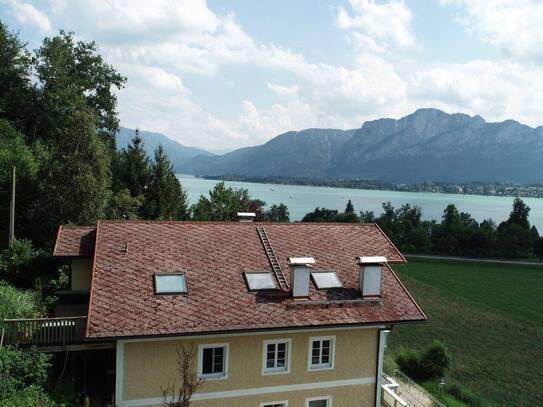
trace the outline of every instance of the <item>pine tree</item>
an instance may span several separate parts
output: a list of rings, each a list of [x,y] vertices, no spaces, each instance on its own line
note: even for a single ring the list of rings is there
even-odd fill
[[[354,211],[354,207],[350,199],[349,199],[347,204],[346,206],[345,213],[353,213]]]
[[[155,151],[154,161],[151,165],[151,172],[149,186],[145,193],[145,210],[146,218],[150,219],[165,220],[183,220],[188,218],[189,214],[187,202],[188,198],[186,192],[182,187],[161,144]]]

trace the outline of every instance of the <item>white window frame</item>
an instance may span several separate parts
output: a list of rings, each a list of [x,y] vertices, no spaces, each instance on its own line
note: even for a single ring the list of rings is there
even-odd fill
[[[305,400],[305,407],[309,407],[309,403],[312,401],[321,401],[326,400],[327,402],[327,406],[325,407],[332,407],[332,397],[330,396],[323,396],[319,397],[315,397],[307,398]]]
[[[262,375],[286,374],[290,373],[291,359],[291,342],[292,342],[290,338],[283,338],[281,339],[264,340],[263,343],[262,371]],[[286,343],[286,369],[271,368],[267,368],[267,346],[270,344],[278,344],[280,343]]]
[[[153,278],[154,290],[154,294],[157,296],[181,295],[188,294],[188,287],[187,280],[186,276],[184,272],[178,272],[172,273],[158,272],[154,274]],[[183,281],[184,290],[178,291],[175,290],[158,292],[157,287],[158,289],[158,281],[161,277],[181,277]]]
[[[308,371],[330,370],[334,369],[335,359],[336,336],[321,336],[317,337],[310,337],[308,347]],[[328,339],[330,342],[330,363],[325,365],[323,364],[312,364],[312,355],[313,343],[319,341],[323,341]]]
[[[222,380],[228,378],[228,372],[229,350],[229,343],[211,343],[209,344],[202,344],[198,345],[198,377],[202,379],[209,380]],[[220,347],[224,348],[224,373],[203,374],[203,353],[204,349],[213,348],[218,348]]]
[[[262,402],[260,403],[260,407],[268,407],[273,406],[279,404],[283,406],[281,407],[288,407],[288,400],[282,400],[280,401]]]

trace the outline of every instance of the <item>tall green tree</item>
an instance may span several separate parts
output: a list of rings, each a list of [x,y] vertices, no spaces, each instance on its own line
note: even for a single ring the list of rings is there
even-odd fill
[[[523,202],[521,198],[515,198],[513,204],[513,208],[506,223],[509,225],[514,224],[518,225],[523,228],[530,229],[530,224],[528,219],[530,211],[530,207]]]
[[[28,221],[34,218],[35,203],[37,199],[36,192],[38,185],[37,174],[39,167],[33,148],[27,145],[22,134],[15,130],[7,120],[0,118],[0,194],[1,198],[0,203],[0,247],[6,246],[8,238],[10,200],[12,191],[12,172],[15,165],[17,176],[17,202],[15,214],[16,235],[25,236],[29,234],[32,224]]]
[[[533,239],[532,232],[528,218],[530,209],[520,198],[515,198],[512,210],[507,221],[501,223],[497,229],[497,255],[510,258],[523,258],[532,255],[533,251]]]
[[[41,117],[41,126],[51,132],[57,125],[58,115],[65,112],[62,103],[76,104],[81,108],[80,102],[90,110],[96,131],[105,146],[111,151],[115,151],[115,139],[119,126],[119,121],[116,109],[117,98],[113,90],[122,88],[127,80],[111,66],[106,63],[97,51],[97,46],[95,42],[76,41],[71,33],[61,31],[59,35],[44,39],[42,45],[36,53],[36,59],[35,68],[40,82],[41,98],[45,106],[44,113]],[[69,108],[66,113],[71,114]]]
[[[10,32],[5,24],[0,21],[0,116],[10,122],[16,129],[25,133],[30,133],[33,129],[34,120],[36,112],[35,108],[37,95],[31,81],[32,56],[18,36]]]
[[[289,222],[289,212],[288,207],[284,204],[282,203],[278,205],[274,204],[270,207],[270,209],[267,213],[267,217],[270,221],[275,222]]]
[[[210,193],[208,197],[201,195],[197,203],[192,206],[193,217],[195,220],[208,221],[233,221],[237,220],[237,212],[252,212],[261,211],[262,206],[266,203],[259,201],[251,200],[247,189],[236,189],[225,186],[224,182],[218,182]]]
[[[354,211],[354,207],[350,199],[349,199],[346,205],[345,212],[346,213],[353,213]]]
[[[151,165],[151,173],[149,185],[145,193],[145,205],[146,217],[149,219],[166,220],[182,220],[187,219],[189,215],[186,191],[182,187],[161,144],[155,151],[154,161]]]
[[[139,196],[144,194],[149,184],[150,178],[150,161],[144,148],[144,142],[137,129],[136,134],[127,147],[123,149],[119,152],[117,162],[115,166],[115,170],[113,188],[115,192],[123,189],[128,189],[133,197]]]
[[[114,134],[118,128],[115,89],[123,86],[125,80],[96,53],[96,44],[73,40],[73,35],[62,32],[58,35],[44,40],[40,48],[31,55],[25,48],[17,36],[9,33],[4,25],[0,23],[0,116],[21,133],[25,145],[37,167],[32,185],[28,185],[23,173],[18,171],[17,186],[16,230],[21,238],[31,238],[38,245],[50,245],[59,223],[89,224],[104,216],[111,199],[111,158],[114,153]],[[2,121],[0,132],[3,139],[2,150],[11,149],[11,155],[21,153],[20,141],[4,144],[7,125]],[[0,213],[5,214],[10,201],[3,199],[0,203]]]

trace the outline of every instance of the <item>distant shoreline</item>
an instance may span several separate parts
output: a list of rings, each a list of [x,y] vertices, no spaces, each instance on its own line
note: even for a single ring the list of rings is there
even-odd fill
[[[383,182],[370,180],[350,179],[343,180],[303,178],[293,177],[271,177],[227,175],[208,176],[200,175],[194,177],[210,180],[271,184],[312,186],[370,190],[379,190],[403,192],[416,192],[447,193],[451,194],[508,197],[537,198],[543,198],[543,184],[513,184],[476,182],[454,183],[439,182],[399,183]]]

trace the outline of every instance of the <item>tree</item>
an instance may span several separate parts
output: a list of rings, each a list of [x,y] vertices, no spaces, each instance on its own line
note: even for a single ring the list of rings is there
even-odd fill
[[[144,141],[139,135],[139,131],[136,129],[136,134],[128,146],[120,151],[115,166],[113,189],[116,192],[127,188],[132,197],[143,196],[148,186],[150,179],[150,162],[144,147]]]
[[[0,334],[3,327],[4,319],[29,318],[36,318],[38,315],[38,310],[39,300],[37,294],[32,291],[21,290],[4,282],[0,281]]]
[[[55,127],[56,121],[55,113],[59,113],[64,106],[57,104],[68,101],[73,103],[77,100],[89,108],[98,135],[105,146],[112,153],[115,149],[115,138],[119,125],[119,121],[116,109],[117,103],[117,98],[114,92],[114,88],[121,89],[127,80],[111,66],[104,61],[101,55],[97,53],[97,47],[95,42],[75,41],[73,34],[61,31],[59,35],[44,39],[42,47],[36,52],[36,61],[35,68],[39,78],[45,104],[47,108],[42,118],[43,124],[50,130]]]
[[[247,189],[235,189],[225,186],[224,182],[219,182],[214,186],[213,190],[209,192],[209,197],[201,195],[198,202],[192,206],[193,217],[195,220],[208,221],[233,221],[237,220],[237,212],[247,212],[245,211],[256,212],[266,203],[258,200],[251,200]]]
[[[289,212],[288,207],[284,204],[282,203],[278,205],[274,204],[273,204],[270,209],[267,213],[267,217],[270,221],[275,222],[289,222]]]
[[[19,131],[26,147],[30,152],[37,167],[31,184],[27,184],[30,180],[18,176],[17,213],[16,221],[18,236],[30,238],[37,244],[43,246],[50,244],[59,223],[91,224],[104,215],[111,198],[111,183],[110,164],[114,149],[114,135],[118,127],[115,90],[124,85],[124,78],[120,75],[97,54],[95,44],[75,41],[72,35],[62,32],[57,36],[44,39],[42,45],[31,56],[17,37],[9,33],[4,25],[0,25],[0,87],[3,91],[0,97],[0,115]],[[0,214],[5,213],[6,202],[0,202]],[[22,143],[17,141],[8,145],[11,149]],[[6,133],[4,124],[2,132]]]
[[[43,391],[43,387],[46,383],[51,356],[44,353],[28,352],[24,352],[5,346],[0,349],[0,405],[7,406],[30,406],[51,407],[55,405]]]
[[[352,203],[350,199],[349,199],[347,204],[346,206],[345,213],[352,213],[354,212],[354,208]]]
[[[506,222],[508,225],[515,224],[527,229],[530,229],[530,225],[528,219],[529,213],[531,208],[525,204],[520,198],[515,198],[513,204],[513,208],[511,212],[507,221]]]
[[[189,215],[186,192],[182,187],[161,144],[155,151],[154,161],[151,165],[151,172],[149,186],[145,193],[145,211],[147,219],[168,220],[180,220],[187,219]]]
[[[510,258],[522,258],[529,257],[532,252],[532,246],[530,230],[515,223],[508,225],[504,222],[498,227],[497,234],[497,254],[500,256]]]
[[[336,222],[347,223],[357,223],[361,222],[359,217],[356,213],[352,212],[349,212],[345,211],[347,212],[338,213],[335,220]]]
[[[302,220],[302,222],[334,222],[337,220],[338,212],[337,210],[334,210],[323,208],[316,207],[314,211],[306,214]]]
[[[530,209],[520,198],[515,198],[512,210],[507,221],[501,223],[497,229],[497,255],[510,258],[522,258],[530,256],[533,251],[533,235],[534,231],[531,230],[528,218]]]
[[[534,255],[538,257],[542,262],[543,260],[543,237],[539,237],[534,243],[533,248]]]
[[[411,378],[417,381],[423,382],[434,379],[443,377],[445,373],[450,367],[451,357],[445,345],[436,340],[428,348],[421,352],[417,352],[411,349],[401,348],[396,359],[399,369]]]
[[[24,136],[20,133],[4,119],[0,119],[0,194],[3,198],[0,202],[0,218],[2,222],[0,226],[0,247],[5,247],[7,243],[7,234],[9,222],[9,212],[12,183],[12,170],[15,165],[17,169],[16,185],[17,189],[17,207],[15,212],[16,236],[27,236],[32,225],[30,221],[35,207],[35,203],[37,198],[35,192],[38,186],[37,173],[40,166],[35,156],[35,151],[25,143]]]
[[[36,93],[31,81],[31,76],[32,58],[22,42],[17,35],[10,33],[6,26],[0,20],[0,90],[0,116],[6,119],[11,123],[20,131],[24,132],[31,131],[35,115],[35,110],[33,107],[35,104]]]
[[[0,280],[8,281],[14,283],[18,283],[19,286],[30,285],[21,283],[24,281],[32,280],[32,278],[36,276],[32,270],[34,264],[46,255],[44,251],[35,249],[29,240],[25,240],[15,239],[12,246],[0,251]]]
[[[176,392],[175,382],[167,386],[166,388],[162,390],[163,396],[163,404],[167,407],[190,407],[190,400],[193,394],[202,383],[204,381],[196,375],[195,360],[196,353],[193,343],[190,346],[182,345],[177,348],[177,357],[178,371],[180,378],[180,383],[179,388]]]

